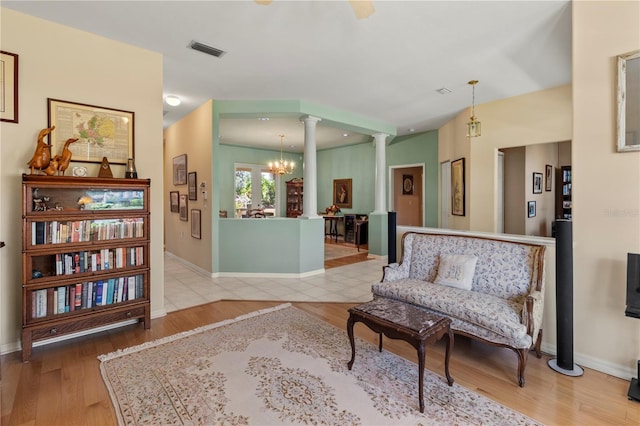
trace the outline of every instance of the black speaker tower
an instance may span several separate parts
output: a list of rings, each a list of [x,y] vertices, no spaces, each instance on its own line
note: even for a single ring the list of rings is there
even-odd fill
[[[556,315],[557,349],[557,358],[549,360],[548,364],[553,370],[566,375],[575,377],[583,375],[583,369],[574,363],[573,354],[573,280],[572,225],[571,220],[556,220],[555,224],[556,240]]]
[[[390,211],[392,212],[388,212],[388,264],[395,263],[397,258],[397,254],[396,231],[396,212]]]

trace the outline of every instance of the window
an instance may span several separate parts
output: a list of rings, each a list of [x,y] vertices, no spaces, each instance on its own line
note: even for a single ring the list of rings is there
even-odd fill
[[[269,172],[264,165],[241,164],[236,164],[235,169],[235,218],[246,217],[248,211],[252,209],[264,209],[266,216],[275,216],[278,209],[277,196],[277,185],[273,174]],[[259,182],[259,185],[255,186],[254,182]]]

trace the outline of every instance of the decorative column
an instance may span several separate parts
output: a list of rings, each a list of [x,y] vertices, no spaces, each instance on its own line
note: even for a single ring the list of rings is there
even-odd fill
[[[375,207],[374,214],[381,214],[386,213],[385,202],[385,193],[386,195],[385,186],[386,158],[386,139],[388,135],[383,133],[379,133],[372,135],[375,139],[376,153],[375,184]]]
[[[304,147],[303,176],[304,182],[303,213],[302,217],[307,218],[315,218],[319,217],[317,213],[317,169],[316,146],[316,125],[321,119],[317,117],[308,116],[300,120],[304,122],[305,133],[304,134]]]

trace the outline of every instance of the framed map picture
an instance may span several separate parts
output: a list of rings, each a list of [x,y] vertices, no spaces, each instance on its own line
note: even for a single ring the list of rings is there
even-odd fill
[[[110,164],[126,164],[129,158],[134,158],[134,112],[83,104],[48,98],[48,127],[56,126],[50,136],[52,156],[60,154],[66,141],[71,138],[79,139],[68,147],[72,154],[72,161],[83,162],[101,163],[103,158],[107,158]]]

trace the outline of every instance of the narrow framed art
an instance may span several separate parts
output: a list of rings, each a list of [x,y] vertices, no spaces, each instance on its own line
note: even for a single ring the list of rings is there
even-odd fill
[[[545,170],[545,191],[550,192],[552,189],[553,171],[553,167],[550,165],[546,165]]]
[[[538,194],[542,193],[542,185],[543,177],[542,173],[534,172],[533,175],[533,194]]]
[[[640,83],[640,49],[617,56],[617,68],[618,73],[617,80],[617,152],[623,152],[640,151]]]
[[[188,180],[188,196],[189,200],[197,200],[197,172],[189,172],[187,182]]]
[[[452,215],[465,216],[465,158],[461,158],[451,163],[451,194],[452,200],[451,211]]]
[[[0,51],[0,121],[18,123],[18,114],[19,110],[18,105],[18,63],[19,55],[5,51]]]
[[[179,212],[179,192],[177,191],[171,191],[170,194],[170,211],[173,212]]]
[[[197,239],[201,239],[201,210],[197,209],[192,209],[191,212],[191,235],[192,237]]]
[[[80,162],[101,163],[105,156],[111,164],[127,164],[127,160],[134,157],[134,112],[61,100],[48,98],[48,127],[55,126],[55,131],[51,135],[51,152],[52,156],[61,152],[67,140],[73,138],[79,139],[68,146],[73,156],[73,161]]]
[[[180,220],[184,221],[188,221],[188,198],[187,194],[180,194],[179,199],[179,216]]]
[[[528,201],[527,209],[528,213],[528,218],[531,218],[536,216],[536,201]]]

